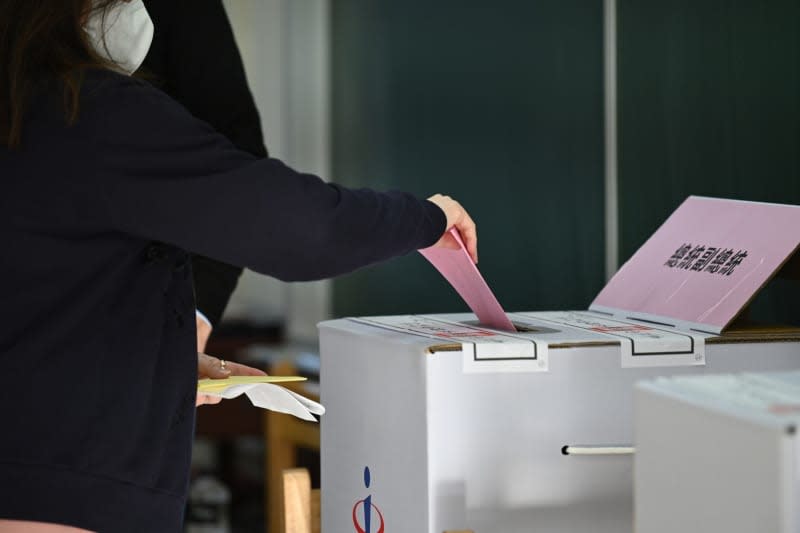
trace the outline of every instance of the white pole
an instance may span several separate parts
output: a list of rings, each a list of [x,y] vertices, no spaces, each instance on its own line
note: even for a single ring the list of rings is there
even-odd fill
[[[605,141],[605,224],[606,258],[605,271],[607,280],[615,273],[618,267],[619,246],[618,178],[617,97],[617,11],[616,0],[604,0],[604,51]]]

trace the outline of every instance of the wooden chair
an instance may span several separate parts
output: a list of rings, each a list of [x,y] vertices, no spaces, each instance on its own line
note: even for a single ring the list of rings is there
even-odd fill
[[[297,466],[297,454],[299,447],[319,452],[320,446],[320,435],[319,424],[305,421],[285,414],[265,410],[264,417],[265,445],[265,475],[266,511],[267,532],[272,533],[281,533],[288,530],[284,524],[285,500],[283,489],[285,485],[284,471]],[[296,371],[290,362],[281,362],[269,370],[271,375],[295,375]],[[305,389],[303,383],[286,383],[286,387],[313,400],[319,401],[319,397]]]
[[[285,470],[282,474],[284,527],[283,533],[320,533],[320,489],[312,490],[309,473],[306,469],[297,468]]]
[[[320,533],[320,515],[321,493],[319,489],[311,489],[310,475],[306,469],[299,468],[285,470],[282,477],[284,521],[285,527],[280,533]],[[474,533],[470,530],[444,531],[444,533]]]

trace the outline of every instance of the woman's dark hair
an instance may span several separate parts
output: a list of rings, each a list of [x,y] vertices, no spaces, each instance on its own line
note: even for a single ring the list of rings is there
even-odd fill
[[[95,52],[83,27],[90,13],[96,10],[106,10],[120,0],[0,0],[0,143],[13,148],[19,146],[21,141],[23,120],[35,90],[40,83],[57,80],[63,88],[64,109],[67,122],[72,123],[77,119],[81,84],[87,69],[110,68],[109,63]]]

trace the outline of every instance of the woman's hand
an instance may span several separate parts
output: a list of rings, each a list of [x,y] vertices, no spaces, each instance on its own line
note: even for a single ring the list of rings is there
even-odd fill
[[[198,379],[222,379],[232,376],[261,376],[267,374],[261,370],[234,362],[228,362],[206,354],[198,352]],[[216,404],[221,402],[222,398],[215,396],[210,396],[197,393],[196,406],[208,404]]]
[[[204,352],[209,338],[212,331],[212,327],[205,319],[201,318],[199,314],[196,313],[197,348],[198,352]]]
[[[459,203],[448,196],[436,194],[428,198],[428,200],[440,207],[446,216],[447,224],[444,235],[434,246],[452,248],[456,249],[460,247],[453,237],[447,231],[454,226],[459,232],[467,251],[475,264],[478,262],[477,242],[477,234],[476,225],[467,212]]]

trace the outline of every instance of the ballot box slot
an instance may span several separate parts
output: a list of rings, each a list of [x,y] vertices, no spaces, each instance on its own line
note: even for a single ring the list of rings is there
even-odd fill
[[[674,329],[675,325],[670,323],[657,321],[655,320],[641,318],[633,316],[627,316],[626,319],[629,320],[639,322],[661,326],[672,328]]]
[[[537,334],[560,333],[560,330],[555,329],[542,326],[536,326],[512,320],[512,324],[516,327],[517,333],[533,333]],[[467,326],[483,328],[498,331],[488,326],[484,325],[477,320],[467,320],[465,321],[460,321],[460,323]]]

